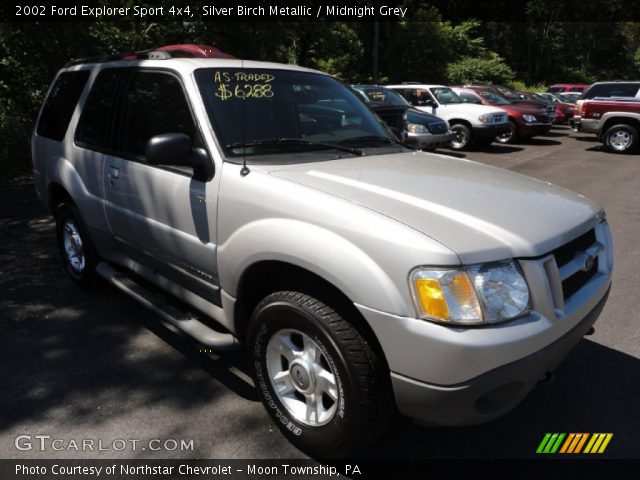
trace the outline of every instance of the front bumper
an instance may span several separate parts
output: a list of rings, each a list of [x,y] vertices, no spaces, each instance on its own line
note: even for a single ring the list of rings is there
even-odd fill
[[[587,133],[600,134],[600,119],[595,119],[581,118],[581,126],[580,131]]]
[[[575,131],[581,131],[581,120],[582,120],[580,116],[574,116],[569,120],[569,124],[571,128]]]
[[[414,133],[408,132],[406,135],[406,143],[417,148],[447,147],[454,138],[453,132],[449,131],[443,134],[419,133]]]
[[[481,140],[492,139],[501,134],[509,133],[511,128],[509,122],[504,123],[495,125],[476,125],[472,126],[472,136],[473,140]]]
[[[498,368],[460,384],[443,386],[424,383],[395,373],[390,374],[399,411],[421,423],[453,426],[477,424],[486,422],[504,414],[518,405],[535,386],[560,364],[563,359],[580,341],[596,321],[607,299],[609,290],[605,296],[587,316],[565,335],[546,347],[528,356]]]
[[[548,133],[552,127],[552,123],[530,122],[517,124],[517,132],[520,137],[528,138],[540,135],[544,135]]]

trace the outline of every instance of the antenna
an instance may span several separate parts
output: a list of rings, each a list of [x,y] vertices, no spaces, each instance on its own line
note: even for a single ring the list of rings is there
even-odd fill
[[[245,102],[242,102],[242,126],[243,124],[242,133],[242,140],[243,144],[246,143],[246,135],[245,137],[246,129],[246,111]],[[240,171],[241,176],[243,177],[247,176],[250,172],[250,170],[247,166],[246,159],[246,147],[243,147],[243,159],[242,168]],[[241,39],[242,61],[241,59],[242,70],[244,70],[244,35],[241,35]]]

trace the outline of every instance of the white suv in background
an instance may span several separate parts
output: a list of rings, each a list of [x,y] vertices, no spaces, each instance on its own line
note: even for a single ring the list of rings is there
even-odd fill
[[[398,92],[410,103],[415,107],[426,112],[434,114],[447,121],[455,136],[451,143],[452,149],[463,150],[473,143],[479,146],[485,146],[491,144],[498,135],[503,134],[509,131],[508,115],[503,109],[475,104],[466,103],[449,87],[442,85],[416,84],[401,84],[399,85],[389,85],[385,87]]]

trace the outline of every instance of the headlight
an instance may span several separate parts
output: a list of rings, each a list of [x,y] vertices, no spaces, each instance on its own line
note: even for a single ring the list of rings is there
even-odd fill
[[[537,120],[535,116],[526,114],[524,116],[523,114],[523,119],[528,122],[534,122]]]
[[[409,123],[408,125],[407,123],[407,131],[411,133],[428,133],[428,129],[424,125],[418,124]]]
[[[420,317],[428,320],[450,324],[473,325],[495,323],[512,319],[527,313],[530,309],[529,300],[529,288],[515,261],[504,261],[486,264],[474,265],[465,268],[443,268],[429,269],[420,267],[411,273],[410,280],[414,301]]]
[[[490,123],[492,120],[492,114],[483,114],[478,117],[478,120],[482,123]]]

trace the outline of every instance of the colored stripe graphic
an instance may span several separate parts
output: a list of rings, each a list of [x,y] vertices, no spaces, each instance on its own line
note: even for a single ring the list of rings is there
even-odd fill
[[[605,450],[613,437],[613,433],[568,433],[546,433],[537,448],[536,453],[541,454],[553,454],[557,453],[564,454],[578,454],[582,453],[589,454],[602,454]]]

